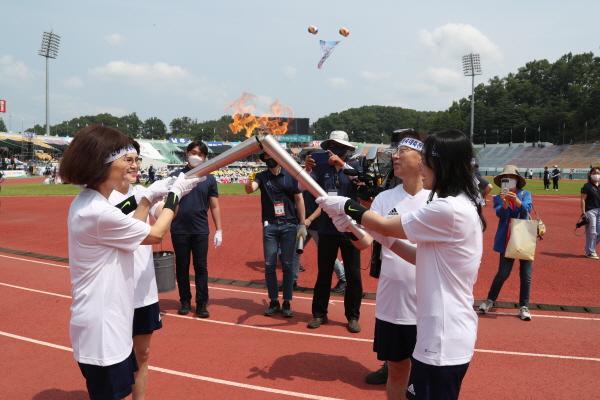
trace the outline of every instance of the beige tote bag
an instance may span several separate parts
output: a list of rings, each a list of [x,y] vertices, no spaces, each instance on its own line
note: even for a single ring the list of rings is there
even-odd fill
[[[510,227],[509,229],[510,235],[505,252],[505,257],[508,258],[533,261],[535,256],[535,252],[538,233],[538,220],[525,220],[512,218],[510,221]]]

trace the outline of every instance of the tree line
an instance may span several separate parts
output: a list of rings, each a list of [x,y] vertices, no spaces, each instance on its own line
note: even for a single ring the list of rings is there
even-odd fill
[[[474,143],[541,141],[562,144],[600,140],[600,58],[591,53],[576,54],[568,53],[552,63],[547,60],[535,60],[502,78],[497,76],[475,87],[475,102]],[[312,134],[318,139],[323,139],[333,130],[341,129],[347,131],[353,141],[374,143],[387,142],[392,131],[399,128],[413,128],[424,131],[452,128],[470,132],[470,95],[453,102],[446,111],[420,111],[398,107],[378,106],[364,106],[330,114],[315,121],[310,128]],[[228,127],[232,117],[225,115],[218,119],[199,122],[188,116],[174,118],[169,124],[169,133],[164,122],[155,116],[143,121],[133,113],[122,117],[106,114],[78,117],[51,127],[51,134],[56,135],[72,134],[80,128],[89,124],[98,123],[116,127],[130,136],[151,139],[163,139],[167,136],[197,138],[204,140],[241,140],[242,136],[233,134]],[[44,134],[44,126],[37,125],[28,130]]]

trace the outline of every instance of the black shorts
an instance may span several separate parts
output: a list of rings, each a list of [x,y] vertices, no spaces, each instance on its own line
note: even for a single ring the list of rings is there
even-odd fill
[[[416,325],[401,325],[392,323],[378,319],[376,319],[373,347],[373,351],[377,353],[378,360],[385,361],[401,361],[410,358],[414,350],[416,342]]]
[[[160,312],[159,303],[157,302],[144,307],[136,308],[134,312],[133,325],[133,336],[150,334],[154,331],[162,328],[162,324]]]
[[[430,400],[453,400],[458,399],[462,381],[469,367],[469,363],[459,365],[443,366],[437,366],[426,364],[411,358],[411,370],[406,393],[407,399]]]
[[[124,360],[116,364],[108,366],[101,366],[79,363],[78,364],[82,373],[86,380],[87,389],[91,400],[119,400],[128,396],[132,391],[132,386],[134,383],[134,374],[138,369],[134,351]]]

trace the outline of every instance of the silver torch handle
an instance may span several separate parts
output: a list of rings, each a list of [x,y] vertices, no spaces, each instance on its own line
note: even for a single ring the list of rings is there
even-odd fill
[[[258,140],[262,146],[264,151],[270,155],[274,159],[295,179],[316,198],[328,195],[323,189],[280,145],[278,141],[271,135],[258,136]],[[356,223],[352,223],[348,230],[358,239],[352,241],[353,245],[360,250],[365,249],[371,245],[371,237],[361,228]]]
[[[254,136],[235,146],[216,157],[208,160],[187,172],[186,176],[190,178],[194,176],[204,176],[212,172],[259,151],[261,148],[258,137]]]

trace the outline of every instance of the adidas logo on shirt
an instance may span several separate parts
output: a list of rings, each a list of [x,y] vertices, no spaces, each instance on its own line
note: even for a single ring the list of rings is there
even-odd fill
[[[397,216],[398,214],[397,210],[395,209],[397,208],[393,208],[390,212],[389,210],[388,216]]]

